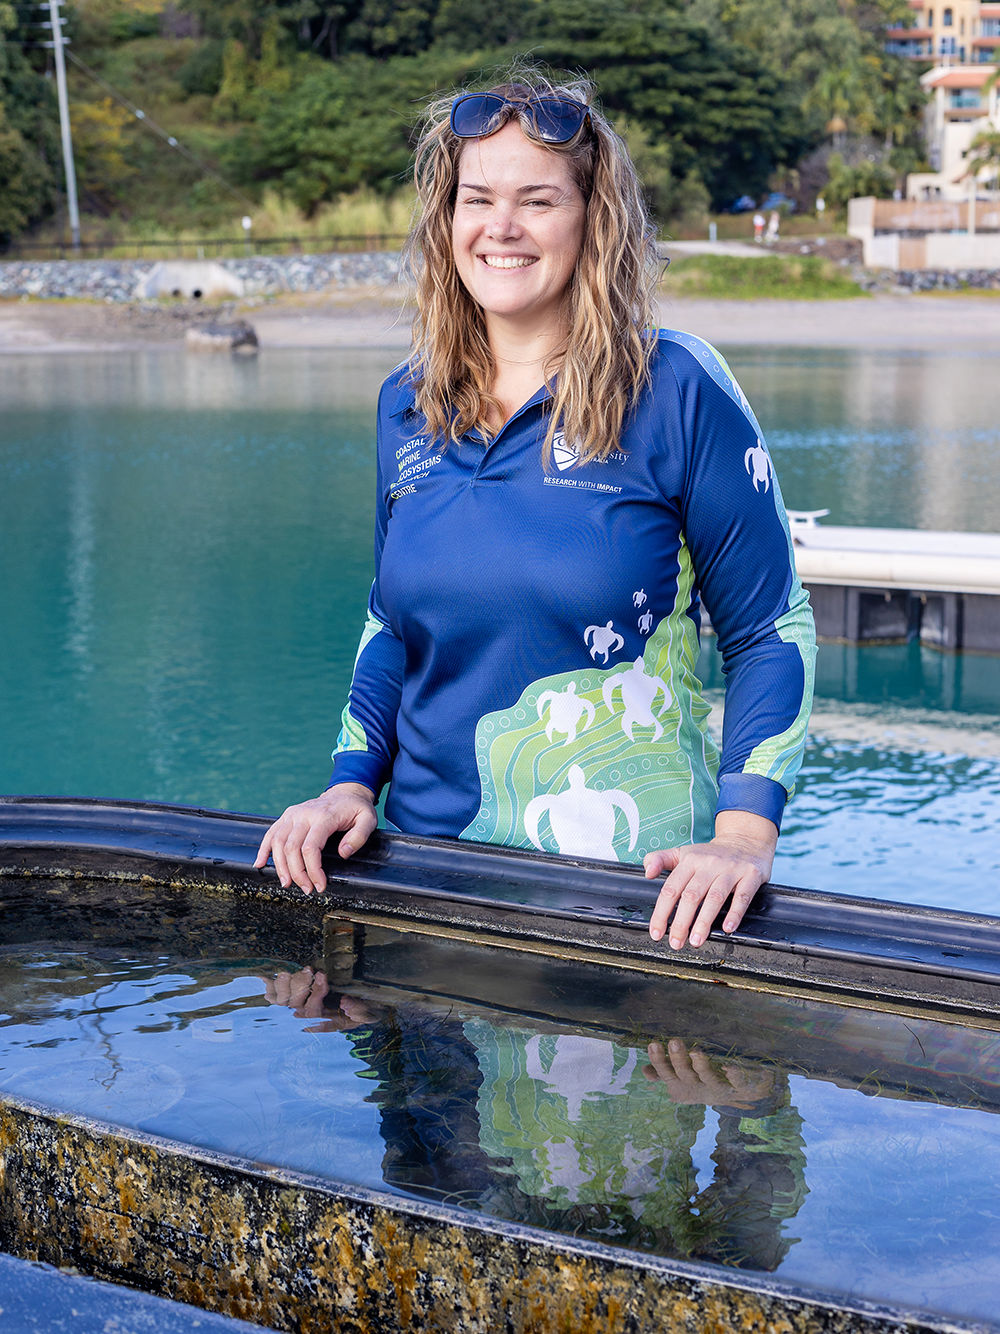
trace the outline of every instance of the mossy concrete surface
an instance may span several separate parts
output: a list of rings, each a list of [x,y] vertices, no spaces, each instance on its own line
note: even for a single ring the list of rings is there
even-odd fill
[[[594,1334],[681,1331],[685,1334],[876,1334],[986,1329],[861,1303],[845,1305],[752,1275],[668,1261],[507,1223],[496,1223],[453,1209],[336,1184],[234,1159],[7,1099],[0,1103],[0,1249],[282,1330],[374,1334],[421,1330],[478,1334]]]

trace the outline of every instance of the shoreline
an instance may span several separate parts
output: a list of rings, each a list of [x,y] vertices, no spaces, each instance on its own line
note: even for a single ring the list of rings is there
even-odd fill
[[[262,350],[408,349],[411,313],[399,291],[360,289],[305,297],[282,297],[209,306],[197,302],[108,304],[100,302],[23,299],[0,301],[0,355],[65,354],[183,345],[186,328],[212,320],[246,319],[255,327]],[[720,346],[769,346],[977,352],[983,354],[1000,352],[1000,298],[994,296],[895,294],[822,301],[671,298],[669,288],[660,301],[661,325],[687,331]]]

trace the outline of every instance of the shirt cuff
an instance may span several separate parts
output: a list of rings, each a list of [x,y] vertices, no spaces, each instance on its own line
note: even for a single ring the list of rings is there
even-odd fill
[[[764,776],[744,773],[723,774],[719,781],[719,796],[715,813],[726,810],[743,810],[761,816],[773,822],[780,831],[782,814],[788,798],[787,790],[779,783]]]
[[[328,787],[341,783],[358,783],[372,790],[377,801],[384,783],[383,775],[384,763],[380,757],[370,752],[360,751],[345,751],[334,756],[334,767]]]

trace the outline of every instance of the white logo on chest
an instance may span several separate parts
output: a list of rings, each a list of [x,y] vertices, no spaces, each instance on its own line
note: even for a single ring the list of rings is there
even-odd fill
[[[567,442],[563,432],[558,432],[553,436],[552,455],[553,461],[558,471],[564,471],[574,466],[579,461],[579,450],[576,445]]]

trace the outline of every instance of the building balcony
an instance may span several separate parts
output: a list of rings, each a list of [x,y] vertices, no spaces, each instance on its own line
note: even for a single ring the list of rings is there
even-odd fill
[[[900,44],[886,44],[886,53],[903,59],[929,63],[933,58],[930,52],[919,48]]]
[[[885,48],[887,53],[904,59],[927,62],[933,60],[932,42],[928,39],[912,40],[899,39],[886,41]]]

